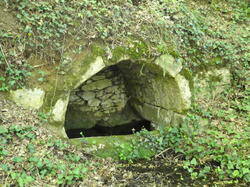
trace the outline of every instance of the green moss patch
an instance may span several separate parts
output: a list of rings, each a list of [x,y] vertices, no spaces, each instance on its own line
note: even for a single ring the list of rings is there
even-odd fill
[[[139,147],[136,147],[136,142],[140,142],[140,135],[139,137],[137,133],[133,135],[123,135],[115,136],[95,137],[81,138],[75,139],[71,139],[70,142],[80,147],[85,150],[89,150],[94,154],[100,157],[104,157],[105,158],[110,157],[119,160],[131,161],[135,159],[148,159],[154,155],[155,155],[156,151],[155,149],[148,149],[147,145]],[[151,134],[153,134],[158,133],[152,131]]]

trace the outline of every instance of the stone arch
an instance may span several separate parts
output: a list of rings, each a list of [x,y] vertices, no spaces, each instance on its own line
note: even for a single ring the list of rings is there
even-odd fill
[[[183,115],[189,109],[191,102],[191,94],[188,80],[183,74],[183,69],[181,64],[177,63],[173,57],[169,55],[162,55],[153,61],[141,60],[131,60],[125,56],[114,62],[111,63],[99,56],[93,57],[91,53],[88,55],[78,55],[69,66],[65,67],[66,73],[57,77],[57,84],[55,84],[55,80],[51,80],[43,87],[37,88],[37,85],[35,88],[43,92],[42,103],[40,109],[45,112],[51,114],[49,121],[51,125],[56,131],[60,135],[65,137],[65,131],[64,126],[66,113],[69,103],[69,99],[71,92],[83,85],[87,81],[104,69],[115,65],[121,72],[126,85],[126,91],[129,104],[132,109],[128,110],[127,114],[132,116],[131,119],[142,118],[148,120],[157,125],[168,125],[180,123]],[[15,101],[20,102],[20,95],[18,90],[12,93],[13,98],[19,98]],[[127,110],[126,105],[122,105],[122,110]],[[26,96],[28,92],[23,91]],[[31,97],[35,94],[32,91]]]

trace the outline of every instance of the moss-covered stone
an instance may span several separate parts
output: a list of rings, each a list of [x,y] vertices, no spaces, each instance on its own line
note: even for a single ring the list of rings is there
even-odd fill
[[[65,114],[68,107],[69,94],[72,92],[76,93],[76,89],[83,85],[80,89],[84,91],[92,93],[87,96],[79,95],[83,100],[78,101],[89,105],[89,108],[84,107],[74,108],[68,116],[74,124],[68,123],[67,128],[77,128],[81,127],[90,128],[102,120],[104,127],[111,123],[111,126],[120,125],[131,120],[144,118],[161,125],[169,125],[175,121],[174,116],[175,113],[183,113],[189,109],[191,101],[191,93],[189,87],[189,80],[180,73],[183,72],[182,64],[175,61],[175,58],[170,55],[163,55],[153,60],[146,54],[148,49],[147,45],[143,42],[136,41],[131,43],[130,48],[118,47],[112,50],[106,50],[102,44],[95,43],[91,48],[86,48],[79,53],[67,52],[64,58],[71,59],[71,63],[67,64],[61,64],[58,70],[52,69],[44,69],[48,75],[47,80],[43,84],[32,82],[32,86],[41,88],[45,93],[42,105],[41,110],[50,116],[49,123],[63,129],[65,121]],[[94,78],[96,74],[106,67],[112,65],[116,65],[122,73],[120,73],[125,79],[125,84],[123,83],[119,86],[119,76],[111,81],[103,77],[98,75]],[[129,112],[125,110],[127,101],[132,107]],[[100,90],[100,92],[93,94],[92,92]],[[64,73],[59,73],[61,67]],[[108,58],[106,53],[110,53]],[[103,98],[106,102],[101,102]],[[34,57],[32,61],[36,62]]]
[[[182,68],[181,64],[179,65],[175,65],[171,56],[164,56],[159,58],[155,61],[146,63],[141,62],[139,63],[124,62],[119,66],[127,80],[127,86],[131,96],[137,100],[141,103],[146,103],[156,107],[162,108],[167,110],[171,110],[176,112],[181,113],[185,112],[190,107],[191,103],[191,92],[189,88],[189,81],[184,77],[178,74],[181,72]],[[130,72],[129,74],[125,72]]]
[[[117,160],[122,158],[121,157],[121,153],[125,154],[123,155],[125,156],[131,152],[132,142],[132,141],[136,141],[139,137],[135,135],[128,135],[124,136],[115,136],[97,137],[83,138],[75,139],[71,139],[70,142],[78,146],[86,151],[87,151],[100,157],[106,158],[109,157]],[[154,150],[150,150],[144,147],[139,147],[141,148],[137,151],[143,156],[141,157],[146,157],[148,158],[156,154]],[[155,133],[157,132],[153,132],[151,133]],[[122,153],[121,151],[122,148]]]
[[[25,108],[38,109],[43,105],[45,93],[42,89],[36,88],[32,89],[19,89],[14,91],[10,91],[10,95],[11,99],[17,103],[18,104]]]
[[[201,71],[195,75],[194,80],[194,87],[195,95],[196,99],[201,100],[207,100],[212,99],[220,95],[223,91],[231,86],[231,75],[230,71],[226,68],[214,68],[207,71]]]

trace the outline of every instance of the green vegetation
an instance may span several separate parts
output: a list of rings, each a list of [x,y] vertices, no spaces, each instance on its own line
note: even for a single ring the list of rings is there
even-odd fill
[[[40,57],[52,63],[59,63],[63,64],[66,59],[63,58],[64,53],[70,50],[76,53],[80,51],[96,41],[101,41],[108,45],[111,50],[118,46],[127,47],[132,46],[136,39],[151,42],[156,42],[161,39],[160,35],[153,34],[154,27],[158,27],[154,20],[159,20],[163,21],[161,17],[151,12],[157,13],[156,6],[149,9],[135,6],[131,1],[98,1],[94,0],[72,1],[66,0],[50,1],[22,0],[18,1],[14,0],[6,0],[0,4],[2,10],[16,12],[16,17],[18,24],[15,29],[6,27],[0,28],[1,51],[0,56],[0,64],[2,64],[2,77],[9,76],[7,70],[12,63],[14,69],[18,70],[23,69],[23,65],[27,63],[27,59],[32,56]],[[13,87],[8,81],[2,78],[2,90],[6,90]],[[129,42],[129,38],[133,38],[133,43]],[[147,15],[147,19],[144,19],[142,15]],[[149,26],[144,28],[144,24]],[[15,86],[20,87],[16,83]],[[139,47],[136,44],[135,48]]]
[[[1,3],[4,10],[16,12],[16,18],[20,24],[18,28],[14,29],[4,27],[0,29],[1,49],[0,58],[1,64],[5,64],[5,75],[10,76],[7,71],[8,64],[12,64],[11,69],[26,69],[22,66],[26,63],[27,58],[33,55],[42,57],[51,62],[60,62],[64,61],[63,55],[68,49],[78,51],[96,41],[102,41],[112,50],[117,47],[121,46],[138,55],[156,56],[162,53],[170,53],[181,59],[184,58],[187,65],[193,69],[198,66],[204,67],[208,64],[225,65],[232,68],[236,68],[236,76],[242,75],[242,69],[246,69],[247,63],[249,57],[248,53],[249,33],[245,23],[248,23],[249,11],[247,1],[234,0],[214,1],[208,6],[196,1],[142,1],[137,5],[131,1],[101,1],[91,0],[75,1],[59,0],[54,2],[50,1],[20,0],[21,1],[7,0]],[[141,46],[136,45],[141,43],[142,40],[147,46],[140,50]],[[3,88],[10,84],[10,88],[12,88],[13,81],[2,86]],[[216,18],[221,16],[221,20]],[[194,5],[197,9],[193,10]]]
[[[235,180],[242,179],[248,183],[250,180],[250,160],[249,153],[250,147],[249,140],[250,130],[249,132],[250,91],[249,87],[250,79],[249,72],[250,68],[249,63],[249,8],[247,1],[229,0],[231,1],[212,1],[210,6],[203,6],[205,2],[195,1],[187,3],[185,2],[174,2],[175,6],[167,6],[167,13],[175,24],[167,24],[168,30],[172,35],[175,46],[174,50],[170,50],[177,59],[185,59],[185,64],[193,73],[193,75],[201,70],[208,70],[214,67],[226,67],[231,70],[233,76],[231,80],[231,87],[224,90],[224,92],[214,98],[207,98],[202,104],[195,98],[192,111],[186,123],[179,127],[172,127],[168,129],[160,130],[160,135],[154,135],[145,131],[137,134],[140,140],[129,144],[120,145],[118,149],[120,153],[120,159],[131,161],[144,158],[148,159],[153,155],[140,150],[151,150],[158,154],[167,150],[172,150],[176,154],[181,154],[182,158],[180,160],[184,168],[188,170],[193,178],[202,177],[207,177],[212,174],[218,177],[222,180]],[[211,86],[211,90],[216,89],[216,84]],[[209,103],[206,107],[204,102]],[[201,123],[206,122],[205,126]]]
[[[120,46],[128,49],[128,53],[132,53],[136,56],[156,56],[162,53],[170,53],[180,59],[185,59],[186,65],[194,70],[207,67],[208,65],[225,66],[229,67],[234,70],[235,79],[245,79],[247,73],[249,56],[249,46],[249,34],[247,26],[249,15],[248,1],[237,0],[211,1],[211,5],[207,5],[198,1],[142,1],[138,4],[130,1],[101,1],[92,0],[74,1],[60,0],[56,1],[14,0],[6,0],[0,4],[5,11],[15,11],[18,23],[16,28],[0,28],[1,49],[0,56],[0,64],[2,64],[1,90],[5,90],[16,86],[20,87],[17,82],[23,82],[27,76],[25,65],[28,57],[35,56],[41,57],[52,63],[63,63],[66,59],[62,57],[66,51],[72,50],[77,52],[97,41],[103,41],[107,47],[111,51]],[[2,77],[13,77],[7,80]],[[19,72],[22,71],[21,76]]]
[[[88,163],[86,159],[79,154],[74,153],[68,144],[60,140],[51,139],[47,140],[39,140],[37,134],[38,127],[30,126],[10,125],[12,126],[0,126],[0,162],[1,160],[0,169],[1,167],[0,173],[4,172],[0,179],[2,184],[6,180],[7,184],[17,184],[20,186],[25,186],[34,182],[38,178],[41,180],[49,181],[53,184],[72,184],[76,183],[84,178],[88,170]],[[15,151],[15,145],[18,146],[18,150],[21,146],[23,150]],[[9,175],[9,180],[4,178]],[[44,150],[40,150],[42,145]],[[14,155],[12,151],[16,153]]]
[[[139,141],[133,141],[129,144],[116,145],[120,159],[130,161],[138,159],[150,159],[153,151],[160,155],[170,152],[181,156],[179,160],[183,167],[188,170],[193,178],[206,177],[212,174],[223,180],[243,180],[250,183],[250,140],[249,117],[250,109],[250,82],[249,67],[250,53],[249,2],[245,0],[192,0],[183,1],[169,0],[157,1],[149,0],[133,2],[129,0],[106,0],[102,1],[94,0],[57,0],[53,1],[47,0],[42,1],[32,0],[5,0],[0,2],[0,91],[6,91],[22,87],[27,79],[32,77],[33,63],[27,60],[32,57],[40,58],[57,68],[59,64],[69,63],[63,56],[66,52],[71,51],[79,52],[97,42],[102,42],[107,49],[106,53],[114,52],[114,56],[109,60],[116,60],[115,53],[121,49],[126,51],[136,59],[140,57],[156,57],[163,53],[169,53],[175,57],[177,61],[182,61],[185,65],[194,75],[201,70],[208,70],[214,67],[227,67],[232,74],[231,87],[224,90],[223,94],[212,100],[205,100],[210,105],[204,106],[194,98],[194,106],[187,119],[186,123],[179,127],[159,130],[159,136],[143,131],[137,134]],[[40,139],[37,145],[36,130],[32,127],[23,127],[16,125],[8,127],[0,127],[0,153],[1,169],[5,174],[0,176],[9,178],[12,184],[27,185],[38,179],[49,181],[55,185],[64,184],[72,184],[83,179],[86,175],[88,162],[76,154],[68,152],[69,146],[60,141],[52,140],[48,142]],[[19,141],[29,142],[23,151],[28,155],[12,154],[9,149],[9,145]],[[16,23],[2,27],[3,19],[11,17],[14,11]],[[37,70],[39,76],[38,81],[42,82],[46,80],[47,73],[42,70]],[[39,156],[38,144],[44,147],[47,153],[44,157]],[[48,116],[40,112],[39,117],[46,122]],[[109,58],[110,54],[103,54],[104,58]],[[63,152],[63,156],[58,153]]]
[[[188,171],[194,179],[199,178],[209,178],[209,176],[216,176],[221,180],[231,180],[236,183],[239,179],[243,179],[246,183],[250,181],[250,155],[249,157],[250,146],[249,142],[250,128],[246,126],[238,131],[235,128],[235,124],[222,122],[221,124],[217,126],[210,124],[210,128],[204,128],[200,123],[201,120],[199,116],[193,115],[190,114],[186,120],[186,123],[179,127],[171,127],[167,129],[160,129],[158,134],[153,134],[145,130],[142,131],[136,134],[138,138],[130,143],[119,145],[118,148],[119,158],[122,160],[133,162],[133,160],[144,159],[150,159],[153,151],[155,155],[163,155],[174,154],[178,155],[180,165]]]

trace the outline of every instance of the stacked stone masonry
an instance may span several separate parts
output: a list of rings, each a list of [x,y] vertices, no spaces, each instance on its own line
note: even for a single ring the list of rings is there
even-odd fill
[[[79,110],[84,113],[91,113],[95,117],[103,117],[102,119],[108,118],[109,114],[119,112],[124,108],[126,104],[128,99],[126,93],[123,77],[118,69],[114,67],[110,67],[101,71],[81,85],[78,89],[73,91],[70,96],[69,105],[74,108]]]

